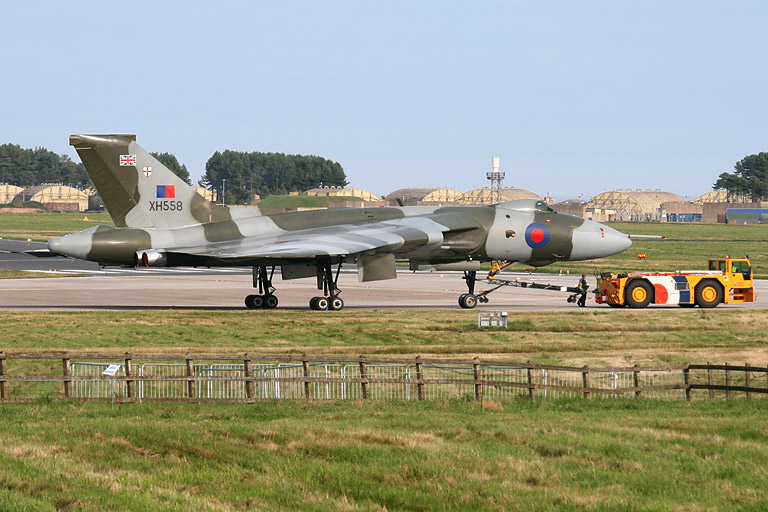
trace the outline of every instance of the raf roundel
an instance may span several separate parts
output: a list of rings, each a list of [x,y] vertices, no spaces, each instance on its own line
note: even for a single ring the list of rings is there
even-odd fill
[[[527,228],[525,234],[525,239],[528,246],[535,249],[542,248],[546,246],[550,239],[550,231],[543,223],[532,223]]]

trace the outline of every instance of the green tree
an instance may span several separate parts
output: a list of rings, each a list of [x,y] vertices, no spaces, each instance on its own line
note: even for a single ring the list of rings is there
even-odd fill
[[[157,153],[153,152],[150,154],[154,157],[175,174],[187,183],[187,184],[192,185],[187,167],[179,163],[176,156],[170,153]]]
[[[221,192],[226,179],[225,199],[228,204],[250,204],[253,193],[263,197],[273,194],[283,194],[293,191],[302,191],[316,187],[322,184],[332,186],[344,186],[348,183],[341,164],[317,156],[287,155],[280,153],[267,153],[255,152],[249,153],[226,150],[214,153],[206,164],[206,173],[200,181],[200,185],[217,191],[221,200]]]
[[[733,173],[721,173],[718,179],[713,186],[714,189],[719,189],[726,190],[729,197],[740,198],[749,198],[753,201],[760,201],[768,198],[768,152],[762,152],[757,154],[747,156],[735,164]]]
[[[67,155],[59,155],[44,148],[26,149],[14,144],[2,144],[0,148],[0,183],[7,183],[25,187],[46,183],[60,183],[79,188],[86,188],[92,185],[83,165],[72,161]]]

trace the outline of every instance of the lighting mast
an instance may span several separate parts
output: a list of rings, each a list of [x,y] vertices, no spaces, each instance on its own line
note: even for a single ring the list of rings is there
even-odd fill
[[[505,172],[499,172],[499,157],[492,157],[492,171],[486,173],[487,179],[491,181],[491,202],[494,204],[501,202],[501,183],[505,177]]]

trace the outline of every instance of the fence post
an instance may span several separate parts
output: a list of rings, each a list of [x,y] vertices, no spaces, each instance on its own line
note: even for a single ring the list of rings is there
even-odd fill
[[[635,394],[636,398],[640,398],[642,392],[640,384],[640,372],[637,368],[639,367],[636,363],[634,366],[633,374],[634,386],[636,389]]]
[[[63,373],[64,377],[63,381],[64,387],[64,394],[66,398],[70,398],[71,392],[71,362],[69,357],[65,356],[62,360],[63,364]]]
[[[691,401],[690,376],[690,369],[687,364],[683,369],[684,389],[685,397],[686,401]]]
[[[186,367],[187,377],[191,377],[188,381],[188,398],[192,399],[196,398],[196,392],[195,381],[191,379],[194,377],[194,367],[192,359],[190,357],[191,354],[189,352],[185,354],[186,362]]]
[[[246,399],[254,399],[254,383],[252,380],[248,380],[253,376],[251,365],[251,360],[246,352],[244,355],[244,375],[246,380],[245,385]]]
[[[529,394],[529,398],[532,399],[534,398],[534,393],[532,373],[532,369],[531,367],[532,363],[529,359],[526,364],[527,364],[527,378],[529,386],[528,390]]]
[[[582,381],[584,390],[583,395],[585,399],[589,399],[591,394],[588,390],[589,386],[589,374],[588,365],[584,365],[582,373]]]
[[[751,391],[750,393],[749,389],[751,386],[751,373],[748,369],[748,363],[744,363],[745,367],[745,386],[747,389],[746,393],[746,397],[747,399],[751,399]]]
[[[304,390],[305,398],[309,400],[313,400],[312,387],[309,379],[310,377],[310,366],[306,354],[304,354],[302,363],[303,367],[303,371],[305,379],[304,382]]]
[[[475,393],[475,399],[481,402],[482,405],[483,399],[483,386],[480,372],[479,363],[479,359],[477,356],[474,358],[473,367],[474,378],[475,384],[474,383]]]
[[[425,400],[424,386],[423,377],[423,364],[420,356],[416,356],[415,367],[416,365],[417,390],[417,396],[419,401]]]
[[[726,392],[726,399],[730,399],[731,397],[731,391],[730,387],[732,383],[731,377],[731,373],[729,368],[727,368],[730,364],[726,362],[725,364],[726,368],[725,372],[726,386],[727,387]]]
[[[0,399],[1,400],[7,399],[6,390],[6,382],[1,379],[5,377],[6,373],[6,356],[4,351],[0,351]]]
[[[125,375],[127,377],[131,377],[133,373],[132,364],[132,357],[130,353],[126,352],[124,361]],[[134,381],[126,379],[126,386],[127,398],[130,399],[134,398]]]
[[[707,369],[708,375],[709,395],[709,399],[710,401],[714,400],[714,397],[715,391],[713,387],[714,385],[714,379],[713,370],[711,367]],[[711,365],[713,363],[709,362],[708,361],[707,365]]]
[[[359,359],[359,363],[361,382],[361,392],[363,401],[368,399],[368,384],[366,381],[367,377],[366,373],[366,369],[365,356],[361,355]]]

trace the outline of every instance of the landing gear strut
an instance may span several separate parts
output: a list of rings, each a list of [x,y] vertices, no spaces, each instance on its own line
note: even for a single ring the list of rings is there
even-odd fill
[[[342,264],[340,260],[334,276],[332,265],[330,258],[318,258],[316,263],[317,267],[317,289],[323,291],[324,296],[320,297],[313,297],[310,301],[309,305],[312,310],[326,310],[337,311],[343,309],[344,304],[343,300],[339,297],[340,291],[337,286],[339,276]]]
[[[273,265],[268,273],[266,266],[253,266],[253,287],[258,289],[258,294],[248,295],[245,299],[245,304],[248,309],[256,309],[260,308],[267,309],[272,309],[276,308],[278,304],[278,300],[274,293],[276,290],[272,285],[272,278],[274,274],[275,267]]]
[[[488,291],[475,295],[476,271],[464,271],[464,276],[463,278],[466,282],[468,288],[468,292],[459,296],[458,302],[461,307],[465,309],[470,309],[475,308],[478,302],[487,303],[489,300],[486,295],[498,288],[498,287]]]

